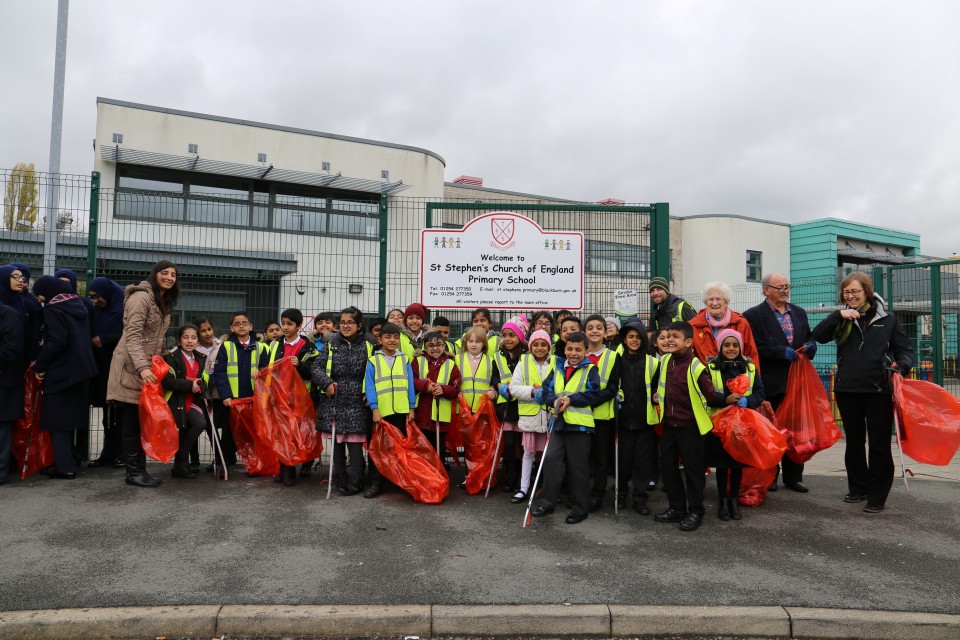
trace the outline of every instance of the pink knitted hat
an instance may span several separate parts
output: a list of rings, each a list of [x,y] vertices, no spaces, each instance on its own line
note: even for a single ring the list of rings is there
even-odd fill
[[[526,344],[526,336],[529,329],[529,323],[525,316],[517,315],[508,320],[503,324],[502,329],[510,329],[517,335],[522,343]]]
[[[529,339],[530,344],[537,340],[543,340],[547,342],[548,346],[552,347],[552,341],[551,337],[547,331],[540,329],[532,333]]]
[[[743,355],[743,338],[741,333],[733,329],[726,328],[720,331],[717,336],[717,346],[719,350],[725,338],[733,336],[736,339],[740,347],[741,355]]]

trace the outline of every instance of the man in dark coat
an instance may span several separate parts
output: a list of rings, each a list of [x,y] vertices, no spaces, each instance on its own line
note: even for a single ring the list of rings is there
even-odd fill
[[[684,299],[670,293],[667,279],[660,277],[655,277],[650,280],[649,291],[652,304],[650,317],[649,330],[651,334],[655,334],[659,329],[665,328],[675,321],[681,321],[690,322],[697,314],[696,309]]]
[[[778,409],[785,396],[790,364],[797,360],[797,350],[803,348],[805,355],[812,358],[816,351],[816,344],[812,339],[806,312],[800,307],[789,303],[791,284],[783,274],[771,273],[762,278],[762,287],[766,300],[743,313],[750,326],[759,352],[761,376],[767,396],[774,410]],[[802,481],[804,465],[793,462],[785,455],[781,463],[784,484],[787,488],[805,494],[809,490]],[[770,490],[776,491],[776,478]]]

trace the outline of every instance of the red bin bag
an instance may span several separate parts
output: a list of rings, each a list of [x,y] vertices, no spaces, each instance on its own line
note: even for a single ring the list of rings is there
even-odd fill
[[[802,354],[798,354],[798,359],[790,365],[785,396],[777,411],[777,426],[786,437],[788,446],[787,455],[793,462],[804,463],[810,460],[814,454],[831,446],[842,436],[837,427],[826,391],[818,374],[809,358]]]
[[[502,440],[498,449],[497,445],[501,430],[501,425],[496,415],[494,403],[485,393],[480,401],[476,413],[471,413],[469,403],[460,395],[460,432],[463,444],[467,470],[465,485],[468,494],[475,494],[486,489],[489,483],[492,487],[497,481],[495,469],[502,449]],[[495,475],[490,479],[491,469]]]
[[[905,379],[898,373],[893,373],[892,380],[894,401],[900,428],[900,443],[903,453],[917,462],[941,466],[949,465],[960,447],[960,401],[943,388],[933,383],[919,380]]]
[[[139,401],[139,414],[142,448],[148,457],[166,463],[173,459],[179,447],[179,438],[177,426],[171,409],[164,397],[164,392],[159,381],[163,379],[171,368],[159,355],[153,355],[151,362],[151,371],[158,381],[154,383],[145,383],[141,389]]]
[[[280,463],[287,466],[293,466],[316,459],[322,451],[322,440],[316,430],[317,415],[313,401],[299,373],[292,363],[292,357],[286,357],[257,372],[254,386],[253,423],[258,439],[269,447]]]
[[[449,478],[437,453],[417,426],[412,423],[406,423],[407,437],[403,436],[399,429],[385,420],[375,424],[368,450],[370,457],[382,475],[411,495],[415,501],[427,504],[440,504],[449,493]]]
[[[277,475],[279,471],[279,461],[269,446],[258,437],[254,423],[254,397],[231,399],[230,412],[230,425],[237,451],[243,463],[248,475]]]
[[[733,459],[745,465],[759,469],[767,469],[778,465],[787,447],[787,441],[785,436],[777,430],[773,424],[757,411],[751,409],[730,405],[712,416],[714,434],[720,438],[724,449]]]
[[[42,396],[42,381],[37,379],[32,364],[26,372],[23,407],[23,416],[14,422],[12,436],[12,452],[21,467],[21,480],[42,469],[54,465],[55,461],[51,437],[49,432],[41,430],[39,426],[40,416],[40,403]]]
[[[759,469],[748,467],[743,469],[743,474],[738,499],[739,504],[752,507],[758,507],[762,505],[770,487],[776,477],[777,470],[776,467],[768,469]]]

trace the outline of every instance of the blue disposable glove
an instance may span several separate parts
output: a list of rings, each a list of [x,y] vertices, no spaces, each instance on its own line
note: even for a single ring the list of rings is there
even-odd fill
[[[501,383],[499,386],[499,394],[503,399],[509,400],[510,396],[509,391],[509,385],[506,383]]]
[[[796,352],[793,348],[788,346],[785,350],[785,359],[789,362],[793,362],[797,360],[798,356]]]
[[[804,353],[808,358],[813,359],[816,353],[818,345],[815,341],[809,341],[804,344]]]
[[[532,394],[532,397],[535,403],[539,404],[543,404],[543,388],[535,388]]]
[[[748,401],[746,396],[742,396],[736,403],[738,407],[743,408],[747,408],[748,406]]]
[[[618,412],[622,409],[623,403],[622,399],[618,396],[615,399],[615,405]]]

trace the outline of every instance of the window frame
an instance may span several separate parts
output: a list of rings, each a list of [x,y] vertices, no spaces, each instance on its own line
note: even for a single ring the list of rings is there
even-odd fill
[[[379,241],[379,195],[338,190],[238,177],[196,173],[137,165],[118,163],[115,178],[113,217],[117,219],[280,233],[374,241]],[[122,212],[122,199],[124,195],[151,196],[166,199],[179,198],[180,216],[176,218],[164,218],[153,216],[129,215]],[[236,206],[242,203],[246,208],[246,220],[242,223],[208,222],[189,219],[190,202],[221,204],[227,206]],[[276,214],[278,210],[320,214],[324,217],[321,230],[303,230],[302,217],[299,229],[275,227]],[[377,221],[370,234],[338,233],[332,230],[333,216],[351,217],[366,221]],[[123,187],[120,183],[122,178],[183,184],[183,191],[179,192]],[[242,185],[246,187],[247,197],[243,199],[213,194],[190,194],[193,185],[219,187],[227,189]],[[370,207],[370,213],[365,213],[333,208],[334,201],[342,201],[360,208]],[[283,202],[289,198],[321,200],[326,204],[322,207],[306,205],[295,200]],[[255,225],[258,210],[266,208],[264,225]]]

